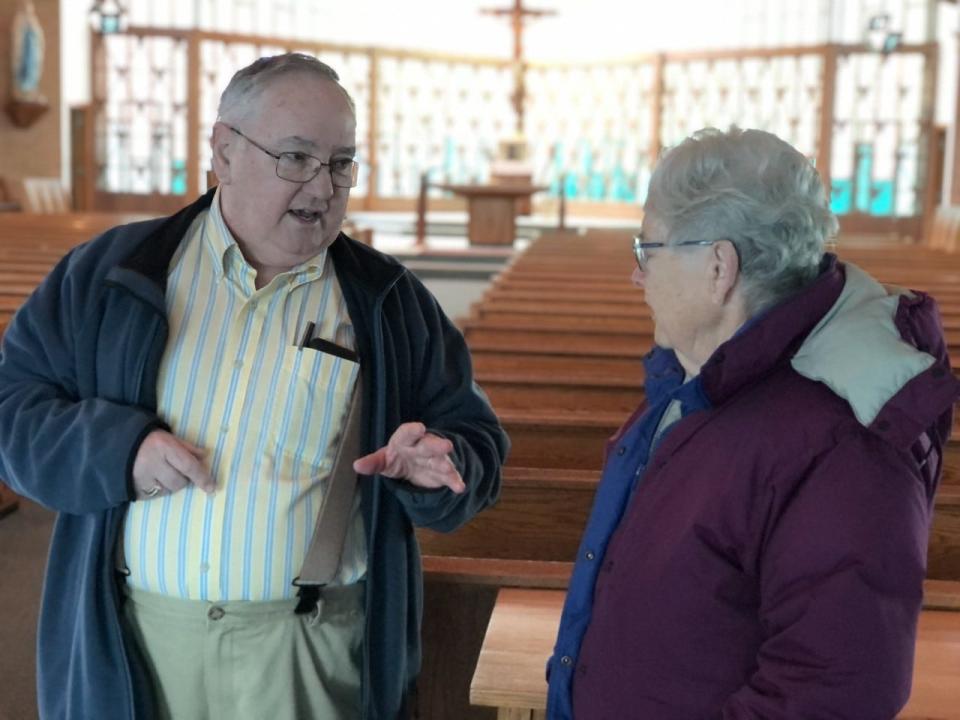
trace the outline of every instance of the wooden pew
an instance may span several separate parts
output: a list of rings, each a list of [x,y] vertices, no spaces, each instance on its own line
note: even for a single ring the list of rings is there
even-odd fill
[[[498,410],[514,442],[499,504],[450,537],[422,531],[417,535],[428,558],[452,557],[459,570],[449,575],[465,604],[478,585],[488,589],[478,578],[490,563],[513,562],[529,569],[532,563],[557,563],[574,559],[595,489],[605,441],[633,409],[641,395],[642,367],[639,361],[651,344],[652,324],[644,312],[641,293],[627,281],[632,265],[628,247],[601,243],[585,252],[582,244],[567,256],[551,259],[537,242],[496,281],[472,318],[462,322],[473,355],[478,379]],[[938,493],[928,561],[931,577],[957,577],[960,570],[957,551],[960,546],[960,505],[956,489]],[[861,254],[876,267],[896,269],[904,254],[865,253]],[[960,298],[952,289],[955,270],[938,274],[942,295]],[[886,276],[910,286],[917,278],[903,272]],[[474,625],[456,635],[468,638],[479,623],[474,617]],[[428,578],[427,603],[437,590]],[[516,331],[498,336],[497,330],[514,325]],[[425,646],[425,659],[436,652],[429,641]],[[445,622],[460,628],[460,619],[454,615]],[[520,585],[523,579],[512,575],[509,583]],[[647,336],[646,348],[637,339],[638,334]],[[527,579],[530,585],[543,580],[532,576]],[[957,327],[947,316],[947,327]],[[459,665],[470,665],[468,656]]]
[[[954,206],[941,206],[936,209],[931,227],[925,239],[925,243],[928,248],[945,252],[954,253],[960,252],[960,207]]]
[[[417,530],[422,552],[431,556],[480,558],[489,560],[574,562],[592,504],[600,472],[559,468],[553,469],[519,467],[511,464],[505,468],[500,501],[456,533],[446,534],[425,530]],[[960,581],[960,485],[941,485],[936,495],[927,562],[927,578],[937,580]]]
[[[426,572],[424,677],[436,680],[425,682],[421,706],[424,717],[469,717],[453,709],[466,699],[465,688],[454,681],[469,664],[473,647],[479,653],[479,642],[498,585],[557,587],[575,552],[595,486],[604,441],[626,416],[623,407],[606,406],[604,413],[593,411],[577,416],[546,413],[530,418],[523,401],[504,412],[505,421],[517,437],[500,505],[454,536],[458,542],[445,545],[425,532],[418,534],[425,552],[424,567]],[[540,256],[541,271],[526,267],[522,257],[496,285],[541,295],[560,286],[568,297],[590,292],[609,296],[598,301],[642,309],[642,294],[627,281],[632,264],[629,249],[613,242],[613,235],[589,248],[593,272],[584,273],[583,246],[556,261]],[[65,251],[91,236],[88,227],[82,236],[48,230],[32,235],[24,229],[15,247],[3,248],[4,229],[0,222],[0,270],[39,280]],[[629,349],[620,354],[600,355],[595,347],[586,361],[619,371],[629,385],[630,367],[636,367],[638,389],[641,353],[631,335]],[[555,357],[559,363],[584,357],[570,350],[569,339]],[[551,533],[561,524],[551,520],[552,513],[571,521],[563,524],[568,534],[560,538]],[[6,311],[0,297],[0,316],[17,308],[15,291]],[[942,544],[952,538],[953,526],[944,525]],[[586,382],[587,393],[611,386]],[[507,356],[514,359],[519,354],[490,352],[488,358]],[[494,311],[516,317],[515,307]],[[475,347],[475,336],[469,340],[476,357],[485,352]],[[541,465],[546,457],[546,468],[523,468],[520,464]],[[451,631],[459,637],[456,646],[448,642]],[[534,245],[528,259],[541,251],[539,243]],[[608,259],[605,265],[594,260],[605,253]],[[30,243],[42,244],[44,249],[34,252]],[[944,561],[949,568],[954,556],[948,554]],[[597,324],[597,306],[590,317]],[[873,262],[888,261],[874,254]],[[438,648],[452,651],[437,654]],[[549,298],[562,303],[565,298]]]
[[[0,519],[13,512],[18,508],[19,502],[17,496],[0,481]]]
[[[471,703],[498,709],[499,720],[545,720],[546,695],[545,664],[552,653],[565,593],[563,591],[507,588],[499,593],[478,660],[470,691]],[[930,609],[922,611],[918,628],[912,692],[908,703],[898,715],[896,720],[956,720],[960,706],[960,683],[955,682],[960,675],[960,609]],[[931,587],[926,594],[941,601],[950,596],[953,608],[960,608],[960,584]]]
[[[493,718],[492,711],[466,706],[468,679],[480,651],[480,641],[494,605],[497,587],[565,588],[592,503],[600,472],[565,469],[522,468],[510,464],[505,469],[500,501],[457,532],[448,535],[420,529],[417,536],[424,556],[425,585],[424,664],[420,685],[422,717]],[[960,578],[960,487],[944,488],[937,495],[928,556],[928,587],[937,587],[938,578]],[[942,606],[944,597],[935,595],[928,598],[932,606]],[[457,643],[449,643],[451,633],[458,638]]]

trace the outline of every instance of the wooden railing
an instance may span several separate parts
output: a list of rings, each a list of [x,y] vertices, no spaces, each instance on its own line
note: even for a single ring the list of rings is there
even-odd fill
[[[435,147],[399,161],[381,156],[385,148],[409,153],[410,139],[391,136],[384,130],[399,112],[382,106],[391,88],[383,70],[390,63],[414,63],[423,77],[423,92],[405,100],[405,117],[462,116],[464,107],[426,97],[440,91],[429,84],[430,73],[455,67],[465,71],[485,68],[509,75],[512,63],[504,59],[355,46],[189,29],[130,27],[123,35],[143,44],[156,40],[176,43],[185,60],[185,97],[175,100],[185,131],[185,183],[180,196],[169,200],[139,200],[116,192],[106,193],[99,182],[107,158],[105,114],[110,93],[118,91],[108,83],[106,44],[110,36],[92,35],[92,100],[87,118],[73,140],[87,146],[73,153],[82,193],[78,193],[76,209],[122,211],[141,209],[164,211],[203,190],[203,140],[214,120],[210,115],[210,68],[203,65],[204,44],[221,43],[228,51],[253,48],[258,55],[297,49],[365,69],[344,79],[358,101],[359,139],[367,172],[352,201],[352,209],[413,211],[417,203],[417,181],[424,168],[438,166]],[[835,160],[834,131],[848,120],[837,108],[838,65],[848,58],[869,53],[862,45],[823,44],[811,46],[650,54],[584,65],[527,62],[523,66],[530,104],[545,103],[537,94],[538,72],[599,72],[611,67],[631,78],[644,76],[642,118],[617,119],[617,97],[599,103],[595,111],[619,123],[615,139],[628,136],[639,149],[642,165],[636,173],[653,165],[663,147],[678,141],[676,124],[667,121],[677,115],[676,89],[669,79],[678,73],[732,62],[746,78],[746,65],[794,59],[814,61],[820,71],[815,79],[803,78],[804,89],[817,95],[798,105],[804,123],[815,125],[815,137],[801,151],[813,158],[829,185]],[[937,68],[937,44],[928,43],[899,46],[890,56],[919,55],[923,61],[920,111],[916,120],[919,136],[916,174],[917,202],[913,217],[884,217],[856,212],[846,215],[846,232],[887,232],[921,238],[921,217],[934,209],[928,199],[938,195],[943,164],[929,162],[934,146],[934,90]],[[569,197],[569,212],[579,214],[586,212],[637,219],[637,202],[599,202]],[[526,135],[534,157],[551,157],[558,139],[528,126]],[[385,191],[385,168],[392,162],[393,171],[411,175],[404,192]],[[762,100],[741,98],[740,113],[755,125]],[[501,99],[496,92],[490,99],[490,112],[510,105],[505,88]],[[445,209],[463,207],[448,197],[434,197],[430,206]],[[497,144],[493,129],[480,130],[485,147]],[[460,77],[456,92],[468,92],[471,80]],[[705,123],[723,123],[726,115],[705,119]],[[512,123],[505,123],[500,136],[510,134]],[[552,198],[539,201],[538,206],[557,203]],[[534,176],[534,182],[543,183],[547,178]],[[878,119],[858,117],[857,122]],[[800,77],[788,80],[801,85]],[[927,170],[938,170],[935,178]]]

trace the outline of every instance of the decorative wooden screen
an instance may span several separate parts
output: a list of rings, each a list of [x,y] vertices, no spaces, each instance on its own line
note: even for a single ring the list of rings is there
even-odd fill
[[[661,144],[668,146],[675,144],[698,128],[709,126],[726,129],[733,125],[745,128],[760,128],[773,132],[812,158],[816,158],[819,111],[821,96],[822,60],[819,54],[785,54],[739,57],[676,59],[665,63]]]
[[[833,210],[839,214],[860,213],[881,216],[911,216],[923,213],[925,178],[933,102],[933,74],[928,67],[930,56],[918,51],[897,53],[884,56],[874,53],[850,53],[837,59],[836,96],[833,120],[831,167]]]
[[[658,152],[654,140],[655,64],[649,61],[576,66],[533,65],[528,72],[526,84],[528,95],[526,130],[536,180],[549,186],[549,194],[559,197],[562,188],[568,198],[633,203],[644,196],[650,168]]]
[[[622,61],[578,65],[537,63],[525,65],[526,107],[525,128],[535,182],[548,185],[550,194],[578,200],[634,204],[643,201],[650,171],[661,150],[705,125],[757,127],[775,132],[813,159],[832,185],[832,205],[837,212],[908,218],[922,213],[934,100],[936,45],[904,45],[886,55],[847,45],[650,55]],[[420,174],[428,171],[433,182],[485,182],[499,141],[513,137],[516,118],[511,102],[514,68],[506,61],[331,45],[193,30],[132,28],[125,34],[94,37],[94,105],[98,188],[105,191],[194,195],[204,188],[210,161],[208,141],[220,94],[234,72],[260,55],[293,49],[313,54],[336,68],[357,103],[359,154],[363,169],[356,192],[367,208],[394,207],[417,194]]]
[[[428,172],[432,182],[470,183],[487,181],[498,142],[513,131],[514,115],[509,99],[512,87],[512,77],[509,63],[498,61],[481,61],[395,53],[378,53],[376,69],[377,85],[376,120],[377,195],[381,197],[413,197],[419,192],[420,173]]]
[[[96,184],[99,189],[114,192],[137,193],[184,194],[187,189],[187,47],[181,38],[108,35],[94,45],[93,69],[94,83]]]

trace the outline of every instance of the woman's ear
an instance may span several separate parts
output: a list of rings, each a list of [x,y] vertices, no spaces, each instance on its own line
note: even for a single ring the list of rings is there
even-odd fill
[[[712,281],[711,294],[716,304],[724,304],[729,298],[738,281],[740,272],[739,259],[736,249],[732,242],[728,240],[720,240],[711,247],[714,256],[711,265]]]

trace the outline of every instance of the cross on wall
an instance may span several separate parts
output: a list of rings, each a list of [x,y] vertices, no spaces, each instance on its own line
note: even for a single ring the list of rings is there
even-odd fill
[[[556,15],[554,10],[535,9],[524,5],[522,0],[514,0],[513,6],[505,8],[487,8],[480,11],[485,14],[501,17],[507,17],[511,19],[514,41],[513,61],[514,65],[514,90],[512,101],[516,113],[517,131],[518,135],[522,135],[524,128],[525,76],[524,70],[523,35],[527,19]]]

